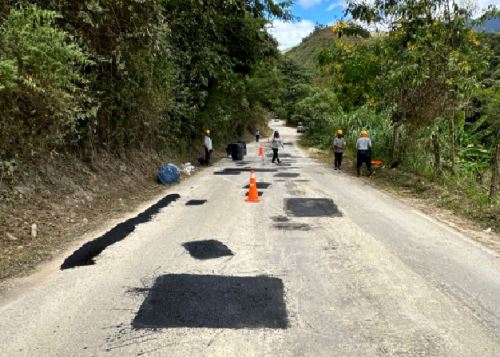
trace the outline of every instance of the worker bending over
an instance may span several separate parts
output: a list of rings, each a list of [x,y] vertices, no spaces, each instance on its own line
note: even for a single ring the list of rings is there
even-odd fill
[[[356,144],[357,154],[357,176],[360,177],[360,170],[363,163],[365,163],[367,167],[370,176],[372,174],[371,161],[371,155],[372,143],[367,131],[361,131],[360,138],[359,137]]]

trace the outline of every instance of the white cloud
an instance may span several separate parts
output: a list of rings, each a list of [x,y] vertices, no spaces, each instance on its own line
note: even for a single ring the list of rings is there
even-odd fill
[[[274,20],[271,25],[267,27],[267,31],[278,41],[280,50],[285,50],[295,46],[299,44],[303,38],[310,34],[315,29],[315,25],[312,21],[306,20],[302,20],[299,22],[287,22],[280,20]]]
[[[500,8],[500,0],[477,0],[476,3],[479,8],[484,10],[485,9],[490,5],[496,5],[498,9],[499,6]]]
[[[307,9],[317,5],[323,1],[321,0],[299,0],[298,3],[302,8]]]
[[[327,11],[331,11],[336,8],[344,8],[344,10],[347,6],[347,3],[344,1],[339,1],[341,2],[336,2],[331,4],[327,7]]]

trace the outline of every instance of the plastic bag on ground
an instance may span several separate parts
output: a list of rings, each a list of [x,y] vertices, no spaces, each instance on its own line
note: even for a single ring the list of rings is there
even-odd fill
[[[161,167],[159,171],[158,177],[159,181],[163,184],[171,184],[175,183],[179,180],[180,176],[180,171],[178,167],[175,165],[170,163]]]
[[[189,176],[195,171],[195,167],[189,162],[184,164],[183,165],[182,170],[181,170],[183,174]]]

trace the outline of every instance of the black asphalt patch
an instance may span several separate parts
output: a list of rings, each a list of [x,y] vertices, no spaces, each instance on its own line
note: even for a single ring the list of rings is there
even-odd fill
[[[204,260],[213,259],[225,256],[232,256],[233,252],[225,245],[221,242],[216,240],[205,240],[201,241],[195,241],[189,242],[182,244],[192,257],[199,260]]]
[[[283,172],[284,173],[279,173],[273,176],[275,177],[288,178],[292,178],[299,177],[300,175],[299,173],[295,173]]]
[[[258,168],[254,169],[249,169],[245,171],[249,171],[248,172],[253,170],[254,171],[257,173],[268,173],[277,172],[277,169],[271,169],[261,168]]]
[[[331,199],[313,198],[290,198],[284,200],[285,209],[288,215],[291,215],[297,217],[323,217],[342,216],[337,207]]]
[[[310,180],[295,180],[292,182],[299,182],[303,183],[310,182]]]
[[[214,175],[240,175],[241,172],[239,171],[228,171],[224,170],[222,171],[218,171],[214,172]]]
[[[289,218],[285,216],[275,216],[270,218],[275,222],[285,222],[289,221]]]
[[[277,169],[256,168],[255,169],[248,167],[244,167],[246,168],[226,168],[222,171],[214,172],[214,174],[219,175],[238,175],[244,172],[248,172],[255,171],[256,173],[277,172]]]
[[[288,321],[284,296],[284,287],[281,279],[263,276],[253,277],[243,277],[208,275],[170,274],[158,277],[132,323],[133,329],[186,328],[226,328],[231,329],[254,328],[261,328],[284,329],[288,327]]]
[[[189,200],[186,204],[187,206],[191,206],[202,205],[206,203],[208,201],[206,200]]]
[[[260,189],[267,189],[273,184],[266,182],[257,182],[257,188]],[[249,189],[249,185],[247,185],[242,188],[246,189]]]
[[[303,223],[287,222],[282,222],[280,223],[275,223],[273,226],[274,228],[282,230],[290,230],[303,231],[307,231],[311,230],[311,226],[307,224]]]
[[[179,199],[180,195],[176,194],[172,194],[166,196],[149,208],[135,217],[128,220],[117,225],[112,229],[100,237],[83,245],[64,261],[60,268],[62,270],[73,268],[79,266],[86,266],[95,264],[94,258],[97,256],[109,246],[122,240],[135,230],[135,227],[140,224],[148,222],[156,214],[163,208],[167,207],[171,203]]]

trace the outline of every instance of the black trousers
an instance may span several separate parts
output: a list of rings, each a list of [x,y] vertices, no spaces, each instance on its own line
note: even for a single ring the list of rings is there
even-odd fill
[[[360,174],[360,170],[363,163],[365,163],[367,167],[369,174],[372,174],[371,161],[371,151],[369,150],[358,150],[357,155],[357,171],[358,177]]]
[[[256,142],[259,142],[260,135],[256,135]]]
[[[207,167],[210,163],[211,155],[211,151],[209,150],[205,147],[205,165],[207,165]]]
[[[272,163],[276,162],[275,161],[276,159],[279,164],[280,162],[280,160],[278,156],[278,149],[274,149],[274,148],[272,149],[273,153]]]
[[[335,160],[334,162],[335,168],[340,168],[341,166],[342,161],[343,157],[343,153],[334,152]]]

